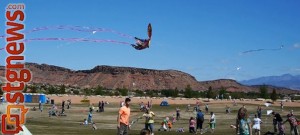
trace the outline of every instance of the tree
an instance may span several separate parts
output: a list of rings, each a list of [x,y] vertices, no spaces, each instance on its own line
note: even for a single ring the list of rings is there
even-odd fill
[[[48,94],[56,94],[56,88],[55,88],[52,86],[51,85],[48,89]]]
[[[104,94],[103,89],[103,87],[99,86],[95,89],[94,94],[97,95],[103,95]]]
[[[30,89],[31,89],[31,93],[37,93],[37,87],[34,85],[32,85]]]
[[[136,95],[134,96],[144,96],[144,92],[140,90],[135,90]]]
[[[147,90],[146,93],[147,96],[153,97],[154,95],[154,91],[152,90]]]
[[[174,91],[172,96],[174,97],[178,97],[179,91],[177,87],[176,87]]]
[[[227,96],[225,94],[227,93],[226,89],[222,87],[220,91],[219,92],[220,97],[219,98],[224,98],[222,99],[228,98],[224,96]],[[222,96],[223,96],[224,97],[222,97]]]
[[[79,94],[79,90],[73,90],[73,94],[78,95]]]
[[[260,97],[266,99],[268,98],[267,86],[264,85],[260,87]]]
[[[124,88],[121,89],[117,88],[117,90],[121,96],[127,96],[128,94],[128,89]]]
[[[278,96],[275,89],[274,88],[270,96],[270,97],[273,102],[277,100],[278,98]]]
[[[60,94],[65,94],[66,92],[66,90],[65,85],[61,85],[59,90]]]
[[[165,96],[166,97],[177,97],[179,92],[177,89],[173,90],[174,89],[171,89],[167,90],[161,90],[161,94]]]
[[[192,87],[191,89],[190,85],[187,85],[186,89],[185,87],[184,97],[188,98],[192,98]]]
[[[213,98],[213,94],[212,87],[210,86],[207,92],[206,97],[207,98]]]
[[[83,90],[85,95],[88,96],[90,96],[92,94],[91,89],[86,88]]]

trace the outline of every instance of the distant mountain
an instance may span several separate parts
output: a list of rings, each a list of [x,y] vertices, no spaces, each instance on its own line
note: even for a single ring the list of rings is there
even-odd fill
[[[240,82],[241,84],[248,85],[263,85],[263,84],[267,85],[271,85],[281,87],[283,87],[296,90],[300,90],[300,75],[298,75],[294,76],[289,74],[283,74],[285,75],[277,76],[270,76],[262,77],[254,79],[247,80],[241,81]]]
[[[32,83],[40,84],[59,85],[63,84],[69,86],[73,86],[83,88],[94,88],[98,86],[102,86],[108,89],[125,88],[131,89],[148,90],[154,90],[173,89],[184,90],[188,84],[194,90],[201,91],[208,90],[209,86],[213,88],[213,90],[218,90],[224,88],[229,91],[234,92],[259,92],[259,87],[253,86],[249,86],[243,85],[234,80],[224,79],[215,80],[207,81],[197,81],[192,75],[185,73],[181,71],[171,70],[160,70],[129,67],[101,66],[95,66],[94,68],[86,70],[74,70],[62,67],[52,65],[31,63],[26,63],[26,67],[31,71],[33,76],[31,82]],[[291,93],[297,93],[298,91],[293,90],[281,87],[268,87],[268,91],[270,92],[274,89],[280,93],[290,94]],[[0,81],[5,82],[5,67],[0,66]]]

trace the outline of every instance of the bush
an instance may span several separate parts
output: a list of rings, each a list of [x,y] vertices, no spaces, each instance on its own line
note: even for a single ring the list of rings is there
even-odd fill
[[[79,95],[77,94],[79,94],[79,90],[73,90],[73,94]]]

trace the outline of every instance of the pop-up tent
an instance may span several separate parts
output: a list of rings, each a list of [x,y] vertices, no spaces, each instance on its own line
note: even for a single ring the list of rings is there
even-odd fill
[[[169,106],[168,101],[167,100],[163,100],[160,105],[161,106]]]

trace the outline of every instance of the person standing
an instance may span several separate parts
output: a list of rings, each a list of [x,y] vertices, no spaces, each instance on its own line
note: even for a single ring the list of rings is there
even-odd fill
[[[180,110],[177,106],[176,111],[176,120],[178,121],[180,117]]]
[[[210,126],[211,132],[213,135],[216,125],[216,117],[214,113],[213,112],[209,113],[211,114],[209,122],[210,122]]]
[[[189,112],[190,108],[190,104],[188,104],[186,108],[186,112]]]
[[[102,104],[99,100],[98,107],[98,112],[101,112],[102,110]]]
[[[281,111],[283,111],[283,102],[282,100],[280,104],[281,108]]]
[[[236,121],[236,134],[240,133],[238,134],[240,135],[252,135],[252,133],[251,120],[249,119],[247,110],[243,104],[243,108],[242,106],[238,111],[238,113]]]
[[[65,108],[64,110],[65,105],[65,101],[63,99],[62,104],[62,110],[61,114],[64,114]]]
[[[284,131],[283,124],[282,125],[283,120],[280,114],[279,113],[275,113],[273,110],[272,115],[274,116],[273,119],[274,128],[274,132],[277,132],[277,128],[279,131],[279,135],[284,135]]]
[[[208,109],[208,104],[207,105],[206,103],[205,108],[207,114],[209,110]]]
[[[196,133],[195,128],[196,122],[192,116],[189,121],[189,133]]]
[[[262,110],[260,106],[258,106],[257,111],[257,115],[260,120],[261,118]]]
[[[150,107],[149,109],[147,106],[146,111],[143,115],[143,117],[147,118],[146,119],[145,124],[145,129],[149,129],[151,134],[152,135],[154,135],[153,131],[154,133],[154,116],[155,116],[154,112],[150,111]]]
[[[69,98],[67,101],[67,109],[70,109],[71,102]]]
[[[287,120],[283,122],[283,124],[287,122],[289,122],[290,126],[290,131],[291,135],[299,135],[299,132],[297,127],[298,125],[297,121],[298,121],[294,115],[290,113],[290,114],[287,115]]]
[[[129,122],[130,116],[130,107],[129,107],[131,100],[130,98],[126,98],[125,101],[125,105],[123,106],[119,109],[119,113],[117,119],[117,125],[118,131],[118,135],[128,135],[128,132],[130,128]]]
[[[196,120],[197,118],[196,122],[197,120],[196,134],[197,132],[197,130],[200,129],[200,133],[202,133],[202,128],[204,120],[204,115],[201,110],[198,110]]]
[[[103,113],[104,111],[104,104],[103,100],[101,104],[102,110]]]
[[[262,122],[260,118],[255,114],[255,118],[253,120],[253,124],[254,122],[253,127],[255,135],[260,135],[260,125]]]
[[[39,101],[39,109],[41,113],[43,110],[43,106],[41,101]]]
[[[39,110],[41,110],[41,106],[42,104],[40,99],[39,104]]]

